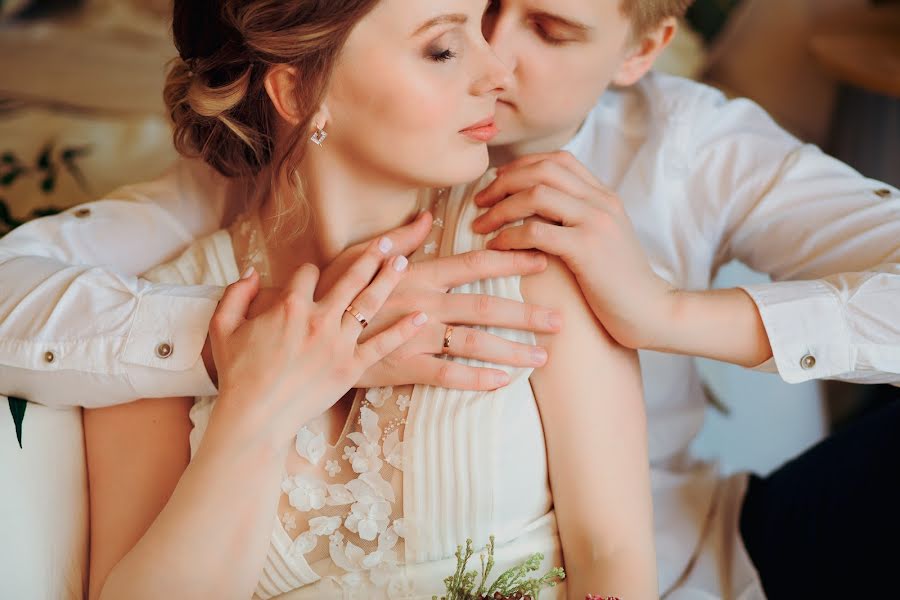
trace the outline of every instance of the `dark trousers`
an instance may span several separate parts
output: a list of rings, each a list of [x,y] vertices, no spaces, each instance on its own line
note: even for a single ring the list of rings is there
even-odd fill
[[[818,598],[900,599],[900,401],[895,401],[844,428],[766,477],[752,477],[742,508],[739,528],[752,560],[760,574],[767,597],[771,600]]]

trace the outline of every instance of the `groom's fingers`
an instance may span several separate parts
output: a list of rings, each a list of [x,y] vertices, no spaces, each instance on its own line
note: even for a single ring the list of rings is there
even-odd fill
[[[574,198],[551,187],[539,185],[501,200],[473,222],[472,227],[476,233],[488,234],[507,224],[534,216],[567,226],[573,226],[583,222],[589,209],[585,202]]]
[[[488,243],[491,249],[500,250],[512,250],[537,249],[549,254],[565,259],[574,255],[576,249],[572,233],[575,229],[552,224],[537,219],[529,221],[522,225],[502,230],[497,236]]]
[[[572,171],[580,177],[587,183],[594,185],[599,185],[599,183],[591,171],[572,154],[566,151],[556,151],[558,152],[542,153],[524,156],[502,166],[497,169],[498,176],[512,170],[524,167],[547,160],[556,162]]]
[[[506,171],[475,196],[475,203],[481,207],[489,207],[509,196],[539,185],[548,186],[576,198],[585,200],[599,189],[590,185],[574,172],[558,163],[551,160],[544,160],[516,169]]]

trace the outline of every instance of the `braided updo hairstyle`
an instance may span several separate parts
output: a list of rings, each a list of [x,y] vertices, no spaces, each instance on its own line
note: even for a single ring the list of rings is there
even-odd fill
[[[164,89],[164,101],[174,125],[174,146],[183,155],[200,158],[226,177],[253,177],[271,165],[273,177],[295,178],[294,170],[305,154],[311,123],[322,102],[337,59],[354,26],[376,6],[378,0],[174,0],[173,39],[180,55],[170,65]],[[295,95],[299,123],[288,140],[275,140],[279,115],[266,92],[264,81],[270,67],[284,64],[295,67],[300,75]]]

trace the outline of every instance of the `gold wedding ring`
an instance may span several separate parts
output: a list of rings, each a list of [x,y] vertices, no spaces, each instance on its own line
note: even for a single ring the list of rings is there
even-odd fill
[[[454,327],[452,325],[448,325],[445,332],[443,341],[442,354],[449,354],[453,331]]]
[[[350,304],[344,311],[351,314],[365,329],[368,325],[368,320],[356,309]]]

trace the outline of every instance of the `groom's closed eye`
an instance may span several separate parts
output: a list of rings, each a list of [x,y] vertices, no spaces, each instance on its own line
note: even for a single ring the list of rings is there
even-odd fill
[[[552,45],[560,45],[568,43],[586,42],[594,29],[573,19],[541,11],[528,14],[528,21],[542,40]]]

